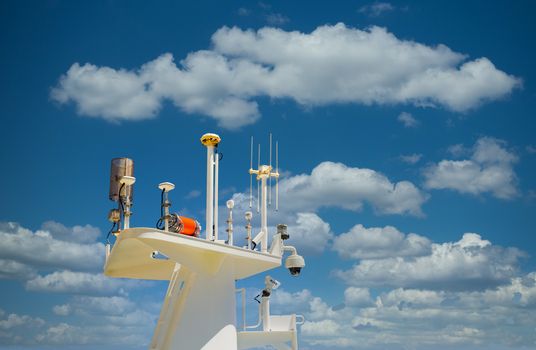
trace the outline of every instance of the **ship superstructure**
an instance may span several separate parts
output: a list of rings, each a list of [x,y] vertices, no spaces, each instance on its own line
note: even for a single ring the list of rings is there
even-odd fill
[[[253,170],[253,156],[248,174],[257,178],[260,194],[258,203],[261,220],[259,233],[252,237],[251,211],[245,212],[247,237],[245,246],[235,246],[233,236],[233,201],[228,199],[227,240],[220,239],[218,229],[218,189],[219,161],[218,146],[221,140],[217,134],[207,133],[200,138],[207,151],[206,214],[203,238],[202,226],[194,219],[171,213],[168,195],[174,188],[173,183],[165,182],[158,185],[161,195],[161,216],[156,228],[140,227],[130,227],[131,208],[134,182],[133,161],[127,158],[117,158],[113,160],[110,182],[110,199],[118,203],[118,208],[110,211],[109,218],[114,225],[111,231],[117,237],[113,246],[107,241],[104,274],[109,277],[154,280],[169,280],[169,285],[149,349],[214,350],[236,350],[270,345],[279,350],[298,350],[297,325],[303,323],[303,316],[295,315],[270,315],[270,294],[280,284],[269,276],[265,276],[265,285],[260,296],[259,321],[256,325],[248,326],[245,320],[245,289],[236,290],[235,282],[281,266],[284,252],[291,252],[284,264],[293,276],[299,274],[305,263],[294,247],[285,245],[284,241],[289,237],[286,225],[279,224],[269,243],[268,213],[267,205],[271,200],[271,178],[279,179],[278,165],[273,169],[271,162],[271,134],[270,139],[270,164],[260,165],[260,150],[258,168]],[[242,292],[242,325],[237,326],[236,292]],[[278,186],[276,181],[276,207],[278,204]],[[252,180],[250,186],[250,207],[252,202]],[[253,155],[253,139],[250,150]]]

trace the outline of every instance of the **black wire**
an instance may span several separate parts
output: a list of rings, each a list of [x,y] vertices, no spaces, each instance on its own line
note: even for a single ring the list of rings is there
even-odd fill
[[[108,244],[110,243],[109,238],[111,234],[114,230],[115,227],[117,223],[113,221],[112,226],[108,233],[106,237],[106,243]]]
[[[125,183],[124,183],[120,186],[119,195],[119,200],[121,211],[121,215],[122,213],[124,217],[124,208],[121,194],[123,187],[124,189]]]

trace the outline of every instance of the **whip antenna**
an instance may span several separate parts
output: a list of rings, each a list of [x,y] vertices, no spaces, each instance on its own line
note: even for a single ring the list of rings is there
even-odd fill
[[[250,151],[250,171],[252,170],[253,160],[253,136],[251,136]],[[253,199],[252,190],[252,184],[253,174],[250,173],[250,198],[249,207],[251,210],[252,206]]]
[[[275,208],[277,212],[278,210],[278,197],[279,199],[278,190],[278,180],[279,176],[278,176],[276,176],[276,184],[275,188],[276,194],[276,201]],[[276,169],[276,173],[279,175],[278,168],[278,141],[276,141],[275,146],[275,150],[276,154],[275,155]]]
[[[260,211],[260,191],[259,180],[257,177],[257,213],[261,212]],[[258,168],[260,171],[260,164],[261,150],[261,146],[259,143],[258,148]]]
[[[269,154],[269,162],[270,170],[271,172],[272,166],[272,133],[270,133],[269,136],[269,145],[270,149]],[[271,206],[272,190],[272,184],[271,175],[269,178],[269,188],[268,201],[268,205]]]

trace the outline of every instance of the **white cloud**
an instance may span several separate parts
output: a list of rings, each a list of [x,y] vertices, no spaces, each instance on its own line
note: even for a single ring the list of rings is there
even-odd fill
[[[320,26],[310,33],[293,32],[267,27],[256,31],[222,27],[211,36],[213,49],[193,52],[176,65],[171,54],[165,54],[143,65],[137,70],[114,69],[109,67],[98,67],[92,64],[73,64],[51,92],[51,98],[61,104],[75,102],[79,114],[115,121],[155,118],[164,100],[170,100],[185,113],[206,115],[215,119],[222,127],[235,128],[256,122],[260,114],[255,98],[265,96],[277,99],[289,98],[302,105],[314,106],[338,103],[381,104],[412,104],[418,106],[442,106],[448,109],[462,112],[476,107],[484,102],[502,98],[521,85],[521,80],[495,68],[487,57],[465,62],[466,56],[453,51],[444,45],[430,46],[398,38],[384,28],[374,27],[364,30],[349,27],[340,24]]]
[[[370,295],[369,289],[365,288],[349,287],[344,291],[345,305],[351,306],[367,306],[372,304],[372,299]]]
[[[349,232],[341,234],[334,241],[333,248],[342,258],[365,259],[378,259],[390,257],[407,257],[428,255],[431,251],[431,242],[425,237],[412,233],[405,235],[392,226],[367,228],[360,224],[352,228]]]
[[[297,247],[300,254],[309,255],[316,255],[322,253],[326,247],[330,244],[333,237],[329,224],[323,221],[319,216],[314,213],[297,213],[296,224],[289,225],[288,230],[290,237],[288,243]]]
[[[415,128],[419,126],[420,122],[416,119],[409,113],[405,112],[402,112],[397,118],[397,120],[403,124],[405,128]]]
[[[533,315],[536,304],[536,273],[532,272],[524,276],[516,276],[501,286],[480,291],[454,291],[398,288],[393,290],[387,290],[377,295],[375,303],[371,302],[368,290],[351,287],[345,291],[345,308],[330,309],[321,298],[310,296],[309,308],[301,310],[307,322],[302,326],[302,336],[300,340],[303,348],[309,346],[322,349],[345,348],[358,349],[401,348],[424,349],[435,347],[446,349],[474,348],[475,344],[480,348],[530,348],[534,341],[534,330],[536,323]],[[467,244],[486,245],[481,241],[469,238]],[[351,302],[355,295],[358,302]]]
[[[405,155],[401,155],[400,158],[403,162],[410,164],[415,164],[419,162],[422,157],[422,154],[412,153],[414,154]]]
[[[411,287],[450,290],[480,290],[500,285],[506,283],[517,274],[519,257],[524,257],[524,253],[514,248],[504,248],[492,245],[489,241],[482,239],[480,235],[473,233],[465,233],[459,241],[439,244],[432,244],[430,254],[416,257],[392,257],[380,259],[368,259],[362,260],[348,271],[336,271],[335,275],[341,278],[349,284],[354,286],[365,287],[380,286]]]
[[[3,270],[11,268],[23,275],[31,274],[29,269],[45,269],[58,268],[78,270],[96,270],[102,267],[104,260],[104,245],[100,243],[82,244],[76,241],[93,240],[100,232],[95,228],[88,225],[69,228],[57,223],[49,222],[44,224],[43,228],[48,230],[40,230],[33,232],[15,223],[0,223],[0,255],[6,260],[1,264]]]
[[[337,323],[333,321],[328,319],[329,320],[313,321],[306,321],[301,328],[302,331],[305,336],[317,337],[328,336],[334,336],[338,334],[340,327]]]
[[[124,316],[137,310],[136,304],[126,297],[120,296],[80,296],[74,296],[68,304],[56,305],[52,308],[55,315],[66,316],[73,314],[79,316],[90,316],[92,315],[100,317],[109,316]]]
[[[36,270],[30,266],[11,260],[0,259],[0,279],[22,279],[22,280],[34,277],[36,273]]]
[[[536,146],[532,145],[527,145],[525,149],[526,149],[526,151],[530,154],[535,154],[536,152]]]
[[[53,308],[53,313],[59,316],[68,316],[71,312],[71,306],[68,304],[64,304],[62,305],[55,305]]]
[[[0,344],[4,345],[15,344],[31,344],[31,341],[28,336],[29,332],[39,331],[45,324],[44,320],[38,317],[34,317],[27,315],[22,315],[14,313],[7,313],[0,309]]]
[[[80,294],[85,295],[98,295],[125,294],[127,289],[141,286],[145,283],[150,282],[141,282],[137,280],[113,279],[100,274],[96,274],[80,272],[66,271],[56,271],[50,274],[43,276],[38,276],[26,282],[26,289],[30,291],[53,293]]]
[[[360,7],[359,12],[362,13],[366,14],[371,17],[377,17],[385,13],[395,10],[395,7],[391,4],[387,2],[376,2]]]
[[[424,171],[425,181],[425,187],[432,189],[451,189],[463,193],[467,193],[475,195],[488,192],[497,198],[506,199],[510,199],[518,195],[517,184],[517,177],[512,166],[517,162],[518,157],[506,148],[506,142],[494,138],[486,137],[481,137],[474,145],[470,159],[456,161],[452,160],[443,160],[436,164],[431,165]]]
[[[324,162],[314,168],[310,174],[297,175],[280,181],[280,206],[282,210],[293,211],[313,211],[322,207],[337,207],[355,211],[361,210],[365,202],[369,204],[380,214],[401,214],[422,215],[421,207],[428,197],[410,182],[404,181],[394,183],[382,174],[370,169],[350,167],[340,163]]]
[[[52,237],[56,239],[70,242],[83,243],[94,243],[98,238],[101,234],[101,230],[96,227],[89,225],[76,225],[72,227],[67,227],[60,223],[53,221],[46,221],[41,227],[41,231],[45,231],[49,232]]]

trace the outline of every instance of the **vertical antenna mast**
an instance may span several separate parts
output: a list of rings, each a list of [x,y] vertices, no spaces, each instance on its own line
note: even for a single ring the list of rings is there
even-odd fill
[[[275,152],[276,152],[275,156],[276,160],[276,173],[279,175],[278,168],[278,141],[276,141],[275,148]],[[275,188],[276,194],[276,199],[275,210],[278,211],[278,180],[279,176],[278,176],[276,176],[276,190]]]
[[[257,179],[257,200],[257,213],[261,212],[260,211],[260,191],[259,180]],[[261,151],[261,147],[259,143],[258,148],[258,169],[260,169],[260,163]]]
[[[272,133],[270,133],[269,136],[269,148],[270,146],[269,155],[269,162],[270,170],[271,172],[272,164]],[[269,178],[269,186],[268,201],[268,205],[271,206],[272,188],[272,181],[270,176]]]
[[[253,136],[251,136],[250,153],[250,170],[252,170],[253,158]],[[251,210],[252,206],[253,199],[252,190],[252,176],[253,176],[250,172],[250,200],[249,207]]]

